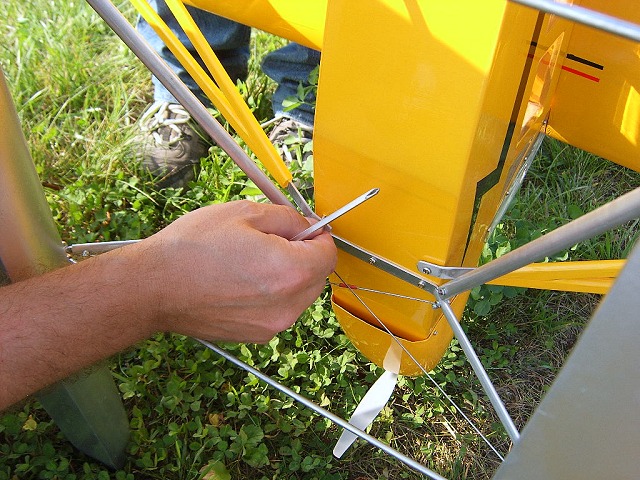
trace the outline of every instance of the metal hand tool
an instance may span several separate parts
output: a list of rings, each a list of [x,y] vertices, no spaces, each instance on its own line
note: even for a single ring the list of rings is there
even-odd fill
[[[344,214],[373,197],[379,192],[379,188],[374,188],[363,194],[342,207],[338,209],[329,215],[324,217],[319,221],[290,239],[292,241],[300,241],[305,240],[311,237],[311,235]]]

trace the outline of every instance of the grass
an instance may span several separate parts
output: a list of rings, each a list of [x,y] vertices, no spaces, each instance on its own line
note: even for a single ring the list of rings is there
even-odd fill
[[[0,3],[0,61],[8,79],[45,192],[63,239],[69,243],[146,237],[184,213],[205,204],[242,198],[247,178],[215,146],[202,164],[202,171],[188,192],[169,189],[158,191],[133,159],[134,122],[151,99],[149,75],[83,2],[25,1]],[[207,479],[351,479],[418,478],[415,474],[375,449],[358,442],[341,462],[332,458],[331,448],[339,433],[334,426],[217,358],[214,354],[181,336],[159,335],[112,360],[112,370],[128,411],[132,433],[126,467],[114,473],[74,450],[35,400],[0,417],[0,479],[24,478]],[[522,427],[547,388],[598,300],[596,296],[529,291],[526,295],[496,286],[477,290],[463,323],[518,425]],[[228,345],[232,353],[340,415],[347,417],[381,371],[355,352],[340,329],[325,295],[289,330],[265,346]],[[509,248],[567,221],[639,183],[637,174],[557,142],[546,142],[515,203],[491,240],[491,251]],[[489,478],[498,460],[426,378],[402,378],[394,398],[374,424],[370,432],[449,478]],[[432,376],[504,453],[509,444],[455,341]],[[281,40],[259,33],[254,39],[251,74],[242,91],[261,121],[269,118],[272,83],[259,73],[259,56],[281,44]],[[631,224],[558,255],[562,258],[613,258],[627,254],[638,226]]]

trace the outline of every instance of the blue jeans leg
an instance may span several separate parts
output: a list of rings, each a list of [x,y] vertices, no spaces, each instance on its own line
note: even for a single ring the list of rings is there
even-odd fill
[[[262,69],[266,75],[276,82],[278,86],[273,96],[272,101],[275,116],[287,116],[306,125],[313,126],[314,114],[315,95],[308,96],[306,100],[309,104],[305,103],[293,110],[285,112],[282,104],[287,97],[296,97],[297,90],[299,85],[307,86],[309,74],[320,64],[320,52],[295,43],[291,43],[266,55],[262,63]]]
[[[196,8],[187,7],[203,34],[213,49],[233,81],[246,79],[248,71],[249,45],[251,31],[249,27],[234,22]],[[208,104],[201,90],[181,65],[148,23],[140,17],[137,27],[139,32],[155,50],[169,65],[191,91]],[[164,0],[151,0],[149,3],[194,57],[199,60],[197,52],[167,6]],[[173,103],[178,103],[171,93],[154,77],[154,100]]]

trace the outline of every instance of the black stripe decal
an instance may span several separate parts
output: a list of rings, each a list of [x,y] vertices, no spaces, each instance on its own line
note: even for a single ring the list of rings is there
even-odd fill
[[[601,70],[604,70],[604,66],[586,59],[569,53],[566,56],[567,59],[572,60],[585,65]]]

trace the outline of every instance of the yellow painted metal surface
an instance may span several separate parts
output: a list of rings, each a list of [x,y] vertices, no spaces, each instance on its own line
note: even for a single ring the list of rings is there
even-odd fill
[[[548,23],[541,14],[503,1],[346,1],[329,2],[320,75],[314,144],[317,212],[326,214],[366,189],[378,187],[380,192],[374,199],[333,223],[334,233],[416,273],[417,262],[423,260],[443,266],[476,266],[487,230],[526,149],[542,128],[559,66],[557,62],[568,26],[562,22]],[[351,341],[371,360],[382,365],[392,341],[371,312],[405,342],[413,355],[428,368],[438,362],[453,335],[441,314],[428,303],[358,291],[367,308],[347,289],[336,287],[333,292],[337,315]],[[368,264],[340,252],[337,271],[347,283],[360,287],[387,291],[428,301],[434,299],[418,288],[402,282]],[[421,371],[404,355],[400,374],[417,374]],[[535,56],[530,44],[542,41],[548,46],[541,56]],[[453,300],[453,308],[460,314],[466,302],[466,294]]]
[[[573,84],[586,78],[566,69],[568,59],[586,45],[583,29],[563,20],[504,1],[446,0],[347,0],[216,2],[212,0],[189,0],[191,4],[323,51],[314,136],[316,211],[321,215],[330,213],[367,189],[380,188],[379,195],[333,223],[335,234],[417,274],[417,263],[422,260],[442,266],[476,266],[489,228],[540,133],[547,131],[579,145],[589,135],[579,130],[591,120],[574,120],[571,94],[581,97],[607,91],[603,102],[618,105],[614,111],[588,107],[589,114],[604,113],[622,118],[616,127],[626,149],[614,155],[616,161],[628,154],[637,126],[634,94],[618,80],[631,78],[626,71],[610,69],[617,83],[600,82],[597,92]],[[388,327],[426,370],[435,367],[453,335],[430,294],[340,251],[332,298],[337,317],[354,345],[379,366],[397,365],[390,357],[401,356],[399,373],[410,375],[422,373],[416,363],[400,350],[385,329]],[[584,263],[562,266],[532,265],[496,280],[496,284],[604,293],[620,265]],[[246,135],[245,121],[226,85],[209,82],[207,94],[220,97],[221,110]],[[468,295],[454,298],[452,306],[460,316]],[[633,59],[629,48],[623,48],[625,66]],[[359,299],[342,282],[355,286]],[[178,13],[188,30],[189,18]],[[424,277],[435,283],[443,283],[438,278]]]
[[[568,143],[640,172],[640,45],[588,27],[576,25],[562,58],[563,64],[559,82],[555,92],[547,133]],[[640,24],[640,2],[632,1],[584,0],[579,2],[582,6]]]
[[[561,262],[551,263],[534,263],[491,281],[490,284],[508,286],[533,288],[549,290],[569,291],[587,293],[606,294],[624,265],[625,260],[603,260],[597,261]]]
[[[205,0],[188,0],[186,3],[230,19],[271,33],[317,50],[322,50],[325,18],[328,0],[247,0],[227,1]]]

